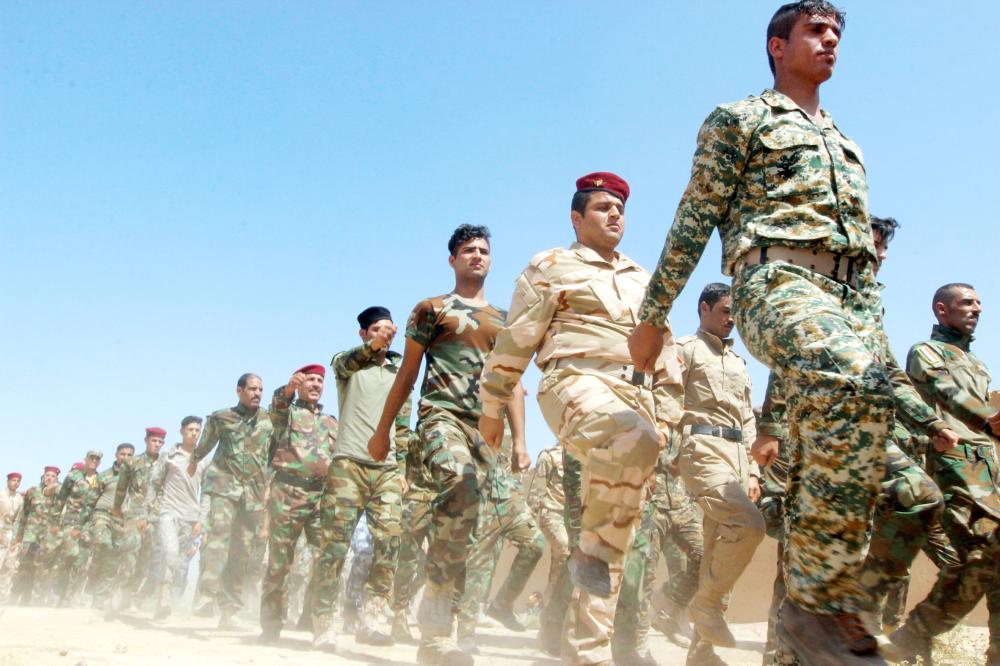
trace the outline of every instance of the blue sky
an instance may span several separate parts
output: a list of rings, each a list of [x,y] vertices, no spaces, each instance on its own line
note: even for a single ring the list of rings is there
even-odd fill
[[[687,179],[696,131],[714,105],[759,92],[770,84],[763,33],[777,2],[608,3],[303,2],[35,3],[6,1],[0,12],[0,341],[0,401],[5,406],[0,470],[20,469],[32,482],[45,463],[67,467],[92,447],[110,453],[119,441],[140,441],[146,425],[162,425],[176,441],[180,418],[233,404],[235,378],[248,369],[262,375],[268,393],[305,362],[328,362],[333,353],[356,343],[356,312],[375,302],[390,307],[401,324],[417,300],[452,288],[445,241],[460,222],[487,224],[495,235],[488,298],[507,308],[515,276],[535,252],[572,242],[568,208],[575,178],[593,170],[613,170],[629,180],[628,226],[621,250],[652,269]],[[849,17],[836,75],[822,90],[823,105],[866,153],[872,213],[895,216],[902,224],[883,275],[888,331],[897,356],[930,331],[930,293],[944,281],[967,281],[977,285],[985,307],[975,351],[1000,373],[1000,295],[995,277],[997,162],[997,3],[867,2],[844,2]],[[702,284],[719,279],[719,245],[715,239],[672,316],[678,336],[696,328],[695,299]],[[527,374],[529,449],[533,454],[553,441],[533,399],[539,373]],[[767,373],[751,360],[759,401]],[[324,403],[335,410],[332,385]]]

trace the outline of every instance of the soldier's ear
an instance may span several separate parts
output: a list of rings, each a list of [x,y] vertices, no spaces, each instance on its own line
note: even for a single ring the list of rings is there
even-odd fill
[[[578,231],[579,227],[583,220],[583,216],[576,210],[571,210],[571,222],[575,231]]]

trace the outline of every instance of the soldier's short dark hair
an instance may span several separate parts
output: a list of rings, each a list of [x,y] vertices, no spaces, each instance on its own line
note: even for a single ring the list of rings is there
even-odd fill
[[[249,372],[243,374],[238,378],[237,387],[241,389],[246,388],[247,383],[251,378],[255,378],[260,379],[258,375]]]
[[[183,418],[181,422],[181,429],[185,428],[192,423],[202,424],[203,420],[201,417],[192,415],[190,415]]]
[[[872,215],[870,217],[870,224],[873,232],[878,232],[884,242],[888,244],[893,238],[896,230],[901,226],[894,218],[888,217],[879,217]]]
[[[480,225],[461,224],[452,234],[448,242],[448,249],[451,256],[455,256],[459,247],[470,240],[479,239],[486,240],[488,244],[490,240],[490,233],[488,227]]]
[[[598,190],[585,190],[575,192],[572,198],[571,205],[571,211],[578,212],[581,216],[585,214],[586,207],[590,199]]]
[[[787,40],[796,21],[801,15],[831,17],[836,21],[841,31],[843,31],[846,23],[846,14],[841,10],[826,0],[799,0],[799,1],[782,5],[772,17],[767,29],[765,45],[769,42],[772,37],[776,37]],[[772,57],[765,46],[771,73],[775,74],[775,65]]]
[[[943,285],[935,291],[932,302],[932,309],[935,303],[939,302],[950,303],[953,299],[956,293],[953,293],[959,289],[975,289],[971,284],[955,282]]]
[[[124,449],[131,449],[134,453],[135,449],[133,444],[127,442],[119,444],[116,448],[116,454]]]
[[[711,310],[721,298],[731,295],[731,289],[729,285],[717,282],[711,283],[705,286],[700,295],[698,301],[698,311],[700,316],[700,307],[701,303],[706,303]]]

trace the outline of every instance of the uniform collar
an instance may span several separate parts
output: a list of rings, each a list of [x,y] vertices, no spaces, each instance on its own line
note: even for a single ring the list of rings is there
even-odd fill
[[[964,351],[968,352],[971,342],[975,340],[974,336],[967,336],[952,328],[937,324],[933,326],[931,339],[960,347]]]
[[[715,351],[722,354],[732,348],[734,342],[732,338],[727,338],[723,339],[701,328],[697,329],[697,336],[705,342]]]
[[[237,403],[237,404],[233,411],[242,417],[252,417],[259,413],[259,409],[252,411],[244,407],[241,403]]]
[[[773,89],[768,88],[761,93],[760,98],[767,104],[773,108],[779,109],[790,112],[798,111],[809,121],[815,123],[814,119],[800,106],[788,96]],[[824,120],[824,124],[832,124],[831,116],[821,107],[820,114]]]
[[[316,402],[318,403],[311,404],[301,400],[296,399],[294,403],[295,406],[308,410],[315,414],[318,414],[322,412],[323,404]]]
[[[602,257],[594,250],[584,245],[577,240],[571,244],[570,249],[577,254],[580,258],[589,263],[596,263],[611,267],[617,271],[621,271],[635,268],[639,268],[637,264],[625,255],[615,251],[615,262],[611,263]]]

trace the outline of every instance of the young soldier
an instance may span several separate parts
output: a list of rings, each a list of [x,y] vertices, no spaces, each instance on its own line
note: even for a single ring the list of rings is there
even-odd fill
[[[104,611],[110,610],[113,594],[117,586],[121,555],[121,545],[124,537],[121,517],[114,515],[114,505],[118,482],[122,470],[134,453],[134,446],[129,443],[122,443],[116,448],[115,461],[112,466],[98,474],[95,491],[98,497],[90,523],[90,535],[94,551],[88,578],[87,589],[93,596],[92,606],[97,610]]]
[[[71,471],[64,480],[59,493],[59,501],[63,508],[61,521],[62,541],[58,558],[58,577],[56,585],[60,599],[60,605],[70,605],[80,594],[91,552],[90,522],[98,497],[98,469],[102,456],[101,451],[91,450],[86,455],[83,469]]]
[[[22,474],[18,472],[9,472],[6,477],[6,488],[0,492],[0,602],[6,602],[17,563],[17,553],[15,539],[15,526],[22,508],[24,496],[18,489],[22,480]]]
[[[196,611],[196,615],[211,616],[216,602],[222,611],[218,628],[229,630],[240,628],[234,617],[243,605],[243,585],[254,548],[256,532],[264,522],[266,485],[268,480],[267,459],[273,428],[266,409],[260,407],[263,390],[262,379],[253,373],[245,373],[238,378],[236,388],[237,406],[218,410],[208,416],[198,444],[191,455],[188,473],[194,476],[200,463],[219,445],[203,478],[202,491],[207,498],[208,510],[204,526],[204,539],[201,551],[198,593],[204,600]]]
[[[46,465],[38,486],[32,487],[25,493],[23,506],[16,531],[16,541],[20,546],[18,569],[13,586],[12,600],[28,606],[38,600],[45,604],[49,590],[49,575],[54,565],[59,543],[59,524],[61,505],[58,500],[60,468]]]
[[[478,380],[487,354],[492,348],[506,313],[487,303],[483,289],[490,266],[489,231],[483,226],[461,225],[448,241],[449,263],[455,273],[455,288],[451,293],[423,300],[414,309],[407,324],[406,343],[402,364],[386,401],[379,424],[368,446],[374,460],[384,460],[390,451],[390,432],[398,413],[411,392],[424,356],[427,362],[419,407],[418,432],[423,443],[423,459],[434,481],[436,491],[432,535],[427,557],[427,583],[417,617],[422,636],[417,658],[423,664],[467,665],[473,663],[473,658],[460,651],[451,636],[455,617],[453,606],[464,592],[467,550],[479,513],[481,490],[494,455],[475,431],[482,409],[478,394]],[[511,401],[522,405],[510,427],[523,442],[523,393]]]
[[[854,656],[874,654],[878,644],[859,618],[865,592],[858,582],[893,418],[892,398],[880,334],[882,307],[874,275],[876,259],[868,218],[866,177],[861,151],[820,108],[819,88],[834,72],[844,20],[842,12],[824,0],[804,0],[779,7],[767,29],[767,50],[775,87],[749,99],[717,107],[701,127],[691,175],[642,307],[641,322],[629,343],[635,365],[645,367],[659,351],[665,319],[700,258],[714,229],[718,228],[723,242],[722,272],[733,277],[733,304],[737,326],[748,349],[785,381],[789,421],[797,424],[792,443],[793,465],[802,468],[789,489],[788,595],[782,610],[782,629],[800,656],[846,663],[871,663]]]
[[[648,375],[629,364],[626,340],[638,320],[638,308],[649,274],[616,250],[625,229],[624,207],[630,191],[626,182],[615,174],[600,172],[578,178],[570,216],[578,240],[568,249],[555,248],[536,255],[516,282],[510,315],[484,368],[480,388],[484,408],[480,428],[486,441],[498,441],[502,433],[501,408],[518,386],[522,373],[534,355],[544,374],[537,396],[544,417],[561,444],[582,465],[579,543],[572,548],[569,565],[575,589],[561,655],[567,664],[605,663],[611,660],[610,639],[622,572],[639,516],[644,486],[654,469],[660,443],[681,418],[680,371],[672,344],[668,346],[663,361],[651,362]]]
[[[262,642],[277,642],[288,610],[286,578],[294,559],[296,542],[304,529],[308,543],[318,548],[320,533],[320,505],[324,482],[336,442],[337,420],[323,412],[319,402],[324,389],[325,369],[322,365],[314,364],[302,367],[293,374],[288,383],[275,390],[269,414],[274,430],[270,465],[274,470],[269,492],[268,505],[269,536],[267,569],[262,586],[260,618]],[[314,566],[310,585],[314,590],[318,585],[317,570]],[[314,646],[325,647],[321,633],[315,633]]]
[[[335,355],[331,363],[337,380],[339,411],[337,447],[327,475],[321,508],[323,530],[320,549],[315,565],[319,570],[320,585],[313,593],[313,630],[320,634],[327,632],[336,603],[342,568],[361,514],[365,514],[373,545],[372,563],[367,575],[361,621],[356,634],[356,642],[377,645],[392,645],[390,627],[384,626],[400,539],[402,484],[409,434],[409,402],[397,414],[393,443],[387,461],[375,461],[368,451],[368,442],[382,413],[385,400],[399,370],[401,356],[389,349],[396,332],[389,309],[374,305],[358,314],[360,346]],[[331,629],[328,635],[331,648],[336,635]]]

